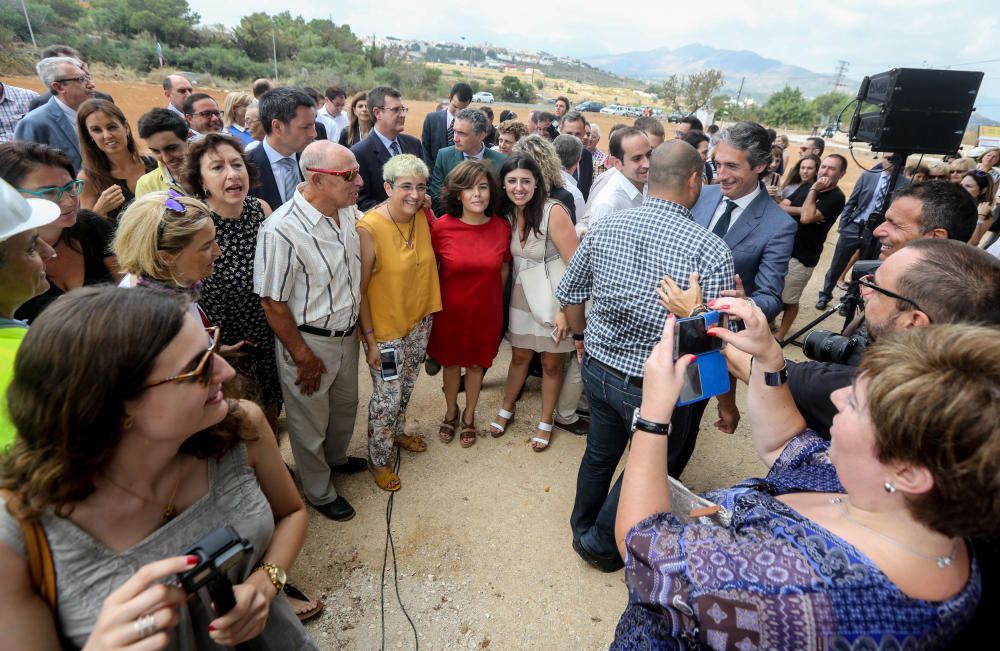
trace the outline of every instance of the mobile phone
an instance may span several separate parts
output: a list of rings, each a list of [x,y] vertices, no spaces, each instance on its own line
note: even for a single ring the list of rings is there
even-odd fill
[[[380,347],[381,377],[385,381],[398,379],[398,357],[396,349],[390,346]]]
[[[705,314],[677,320],[675,324],[674,337],[674,360],[689,354],[697,355],[721,349],[723,344],[722,340],[716,337],[712,337],[707,334],[707,329],[711,327],[728,327],[728,314],[713,311]]]

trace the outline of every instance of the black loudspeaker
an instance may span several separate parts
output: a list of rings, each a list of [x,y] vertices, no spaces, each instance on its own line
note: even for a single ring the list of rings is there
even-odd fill
[[[849,135],[852,140],[871,143],[872,151],[883,151],[934,154],[952,154],[958,151],[984,75],[980,72],[902,68],[898,68],[864,79],[858,93],[859,108],[863,102],[880,105],[879,112],[855,113]]]

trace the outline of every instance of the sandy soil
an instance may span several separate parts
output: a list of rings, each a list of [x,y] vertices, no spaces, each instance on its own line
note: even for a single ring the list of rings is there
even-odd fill
[[[409,429],[428,438],[428,450],[422,454],[404,453],[400,472],[403,488],[396,496],[391,525],[398,559],[399,593],[419,635],[420,647],[432,649],[606,649],[627,599],[623,573],[603,574],[590,568],[573,553],[568,522],[574,496],[577,470],[586,439],[556,430],[551,448],[534,454],[527,443],[540,410],[539,382],[530,378],[515,422],[504,437],[494,440],[484,433],[499,406],[510,350],[504,344],[486,382],[476,417],[483,435],[471,449],[440,443],[434,433],[445,409],[439,377],[420,376],[409,410]],[[326,611],[306,627],[323,649],[378,649],[381,640],[380,589],[386,537],[386,496],[365,473],[336,479],[338,490],[357,508],[357,517],[348,523],[332,522],[310,509],[310,531],[304,549],[290,575],[296,586],[326,601]],[[715,408],[710,405],[703,424],[698,447],[685,473],[684,482],[697,491],[728,484],[765,471],[751,448],[745,421],[732,436],[714,430]],[[390,560],[385,589],[385,647],[413,649],[414,636],[396,600]],[[99,87],[113,95],[133,122],[145,109],[163,104],[157,87],[103,83]],[[359,378],[361,395],[351,455],[366,456],[366,407],[372,384],[367,376]],[[817,315],[811,306],[823,276],[817,272],[804,293],[800,324]],[[419,127],[432,102],[410,102],[409,132],[419,134]],[[827,267],[837,235],[831,233],[820,269]],[[11,79],[9,83],[38,88],[37,80]],[[607,130],[614,121],[606,116],[593,116]],[[801,359],[801,351],[791,348],[789,357]],[[737,400],[745,407],[745,391],[741,388]],[[830,320],[827,325],[839,330],[840,320]],[[852,168],[851,185],[859,171]],[[284,455],[292,461],[285,442]]]

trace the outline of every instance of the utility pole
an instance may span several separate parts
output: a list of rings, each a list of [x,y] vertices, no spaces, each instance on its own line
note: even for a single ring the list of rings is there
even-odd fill
[[[26,7],[25,0],[21,0],[22,7],[33,46],[35,48],[37,48],[37,45],[31,24],[28,12]]]
[[[838,64],[836,72],[836,77],[833,83],[833,92],[838,92],[841,87],[846,87],[846,73],[849,67],[849,62],[844,60],[838,60]]]
[[[272,28],[272,50],[274,70],[274,81],[277,82],[278,74],[276,51],[276,25],[273,17],[274,16],[270,17]]]
[[[740,107],[741,96],[745,81],[745,76],[741,78],[741,83],[737,95],[735,103],[737,107]],[[741,117],[745,117],[745,109],[741,116]]]

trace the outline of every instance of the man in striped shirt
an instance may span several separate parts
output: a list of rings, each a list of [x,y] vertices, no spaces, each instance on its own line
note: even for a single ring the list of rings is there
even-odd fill
[[[355,473],[366,469],[366,459],[347,456],[357,410],[359,341],[355,334],[360,304],[360,242],[354,223],[361,215],[356,205],[362,182],[356,157],[347,148],[323,139],[307,146],[298,161],[305,181],[297,186],[292,198],[276,209],[263,225],[258,236],[254,270],[254,290],[260,297],[268,322],[275,333],[279,373],[285,403],[292,450],[305,497],[320,513],[334,520],[350,520],[355,510],[336,490],[331,476],[336,473]]]

